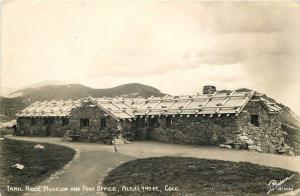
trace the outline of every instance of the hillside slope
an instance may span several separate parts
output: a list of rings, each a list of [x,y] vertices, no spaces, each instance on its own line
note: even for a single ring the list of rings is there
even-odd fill
[[[111,88],[101,89],[96,89],[92,88],[79,84],[57,85],[47,85],[42,87],[36,88],[28,88],[18,91],[12,93],[15,94],[21,94],[23,99],[29,99],[33,101],[40,100],[49,100],[56,99],[58,100],[77,99],[90,96],[95,97],[104,97],[102,96],[113,97],[120,96],[124,97],[153,96],[161,96],[165,95],[157,89],[150,86],[145,85],[136,83],[132,83],[130,84],[126,84]]]
[[[165,96],[165,94],[160,92],[159,90],[153,87],[141,84],[135,83],[126,84],[111,88],[101,89],[95,89],[79,84],[57,85],[48,85],[40,87],[34,88],[27,88],[11,93],[14,94],[20,94],[21,96],[11,98],[1,97],[0,100],[0,109],[1,113],[12,117],[19,111],[23,109],[32,103],[36,101],[51,100],[74,100],[89,96],[96,97],[118,97],[132,97],[132,98],[140,96],[144,97],[157,96]]]

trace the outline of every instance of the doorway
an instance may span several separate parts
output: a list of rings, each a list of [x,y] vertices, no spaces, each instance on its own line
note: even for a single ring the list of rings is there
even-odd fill
[[[158,118],[156,117],[152,118],[147,118],[146,121],[147,122],[146,127],[146,140],[151,140],[152,138],[151,136],[154,129],[155,128],[158,126]]]
[[[44,124],[46,127],[46,136],[50,136],[51,134],[51,129],[52,125],[51,127],[52,123],[53,125],[54,119],[49,117],[50,118],[44,118]]]
[[[46,136],[50,136],[51,134],[51,125],[49,123],[46,127]]]

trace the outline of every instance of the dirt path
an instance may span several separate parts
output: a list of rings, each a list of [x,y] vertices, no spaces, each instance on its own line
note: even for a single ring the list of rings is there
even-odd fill
[[[77,192],[76,191],[68,192],[45,192],[33,194],[28,195],[47,195],[51,196],[56,195],[71,195],[69,196],[78,195],[95,195],[97,185],[101,186],[102,175],[106,174],[109,170],[121,163],[132,159],[133,158],[126,155],[119,154],[118,156],[110,152],[102,151],[92,151],[88,152],[86,151],[82,151],[79,159],[73,163],[71,163],[69,168],[65,169],[64,173],[58,178],[43,182],[40,186],[59,187],[68,187],[69,191],[73,187],[80,187],[81,191]],[[84,186],[91,188],[95,188],[95,190],[86,190],[82,191]],[[99,192],[99,195],[104,195],[103,192]]]
[[[102,177],[105,176],[108,170],[115,167],[122,162],[125,162],[132,159],[156,156],[177,156],[192,157],[212,159],[233,161],[237,162],[242,161],[273,167],[278,167],[295,171],[300,172],[300,157],[293,157],[271,154],[232,150],[230,149],[221,149],[214,147],[206,147],[187,145],[170,144],[155,142],[133,142],[132,144],[124,145],[118,145],[118,153],[113,152],[113,146],[101,144],[66,142],[62,142],[60,138],[46,138],[24,137],[14,137],[16,136],[7,138],[38,142],[44,142],[67,146],[76,150],[80,153],[80,157],[72,162],[65,170],[63,175],[56,179],[50,180],[50,182],[43,182],[42,185],[49,185],[50,187],[75,186],[80,186],[84,185],[94,187],[98,184],[97,183],[102,181]],[[70,193],[62,192],[59,194],[54,195],[88,195],[88,192]],[[33,194],[36,195],[47,195],[43,192],[42,194]],[[95,195],[95,192],[91,192],[90,195]]]
[[[23,195],[46,196],[56,196],[99,195],[105,195],[103,191],[96,192],[96,186],[101,186],[102,179],[107,172],[121,163],[126,162],[136,158],[123,154],[116,154],[113,150],[112,146],[108,146],[112,149],[106,148],[102,148],[108,145],[94,144],[75,143],[69,142],[61,142],[61,138],[41,138],[19,137],[10,137],[12,136],[6,138],[12,139],[28,141],[39,142],[43,142],[71,147],[77,151],[74,159],[63,168],[62,171],[57,172],[50,177],[38,185],[43,188],[47,186],[49,189],[45,191],[28,192]],[[58,188],[63,188],[67,187],[69,190],[73,187],[80,188],[81,191],[56,191],[52,189],[57,187]],[[86,190],[82,191],[83,187],[84,186],[95,189],[90,191]]]

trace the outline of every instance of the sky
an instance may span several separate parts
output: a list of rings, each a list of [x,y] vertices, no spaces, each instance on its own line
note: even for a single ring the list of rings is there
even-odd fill
[[[300,94],[299,90],[300,56],[300,2],[294,2],[264,1],[266,2],[244,1],[235,2],[231,1],[141,1],[54,1],[39,0],[31,1],[27,0],[17,1],[11,0],[1,2],[0,28],[1,32],[1,89],[18,88],[45,80],[54,80],[66,82],[75,82],[95,88],[108,88],[122,84],[136,82],[153,86],[165,93],[176,95],[185,94],[194,94],[201,91],[203,85],[211,84],[220,89],[250,88],[266,94],[291,107],[296,113],[300,115]]]

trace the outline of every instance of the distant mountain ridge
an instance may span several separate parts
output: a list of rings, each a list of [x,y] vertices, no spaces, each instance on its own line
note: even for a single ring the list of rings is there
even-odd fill
[[[133,83],[117,86],[112,88],[98,89],[91,88],[80,84],[60,84],[56,82],[52,85],[49,81],[28,86],[28,88],[23,88],[19,90],[15,91],[9,94],[18,95],[11,97],[1,97],[0,102],[0,110],[1,114],[8,116],[14,117],[17,112],[23,109],[32,103],[36,101],[51,100],[74,100],[89,96],[96,97],[125,97],[132,98],[140,96],[142,97],[159,96],[163,96],[167,95],[155,88],[150,86],[137,83]]]
[[[96,89],[79,84],[65,84],[59,85],[55,84],[55,85],[48,84],[43,86],[39,86],[34,88],[27,88],[13,92],[12,94],[21,94],[17,97],[22,97],[25,99],[30,99],[31,101],[44,100],[49,100],[56,99],[58,100],[77,99],[90,96],[95,97],[104,97],[102,96],[113,97],[119,96],[126,97],[151,96],[164,96],[165,94],[160,92],[159,90],[153,87],[141,84],[135,83],[129,83],[131,84],[126,84],[111,88],[101,89]]]
[[[27,89],[33,89],[37,90],[38,88],[43,87],[50,85],[52,86],[61,85],[74,84],[78,84],[75,82],[65,82],[53,80],[47,80],[45,81],[44,81],[36,83],[30,85],[24,86],[20,88],[1,88],[1,96],[4,97],[9,98],[13,98],[21,96],[26,92],[23,92]]]

